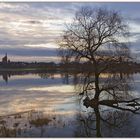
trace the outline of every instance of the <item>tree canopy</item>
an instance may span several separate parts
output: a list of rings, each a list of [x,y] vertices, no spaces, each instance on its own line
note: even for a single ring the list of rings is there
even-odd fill
[[[128,30],[128,26],[123,18],[118,12],[105,9],[106,8],[99,8],[95,9],[88,7],[83,7],[77,11],[73,20],[71,24],[67,25],[63,37],[62,42],[60,45],[60,54],[63,61],[70,61],[72,60],[80,62],[83,61],[89,61],[92,63],[97,63],[97,60],[103,61],[104,60],[119,61],[120,57],[125,58],[125,60],[129,58],[130,52],[129,54],[129,49],[127,46],[128,43],[127,40],[129,34]]]

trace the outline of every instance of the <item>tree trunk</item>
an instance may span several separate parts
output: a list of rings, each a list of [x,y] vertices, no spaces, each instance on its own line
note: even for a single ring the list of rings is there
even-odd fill
[[[99,98],[100,93],[99,84],[99,73],[98,75],[95,71],[95,94],[94,99],[98,100]]]
[[[98,106],[95,108],[94,108],[96,119],[96,137],[103,137],[101,136],[101,132],[100,119],[100,114]]]

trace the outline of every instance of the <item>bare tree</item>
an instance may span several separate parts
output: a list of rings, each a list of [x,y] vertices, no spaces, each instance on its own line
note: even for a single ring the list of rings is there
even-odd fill
[[[130,57],[130,52],[128,46],[127,48],[128,27],[121,16],[115,11],[111,11],[106,9],[93,9],[89,7],[84,7],[77,11],[75,17],[73,21],[70,25],[67,26],[67,29],[64,34],[63,37],[62,43],[60,45],[60,53],[59,53],[61,57],[64,62],[70,62],[71,60],[77,62],[82,62],[86,61],[91,63],[91,67],[94,67],[94,71],[95,93],[94,99],[99,99],[100,93],[104,90],[99,88],[99,80],[100,74],[110,67],[112,63],[118,63],[123,61],[127,61]],[[112,89],[111,85],[109,88]],[[87,88],[89,87],[88,85]]]
[[[110,108],[110,107],[115,110],[130,112],[134,114],[139,114],[140,106],[139,102],[140,98],[136,98],[129,92],[130,88],[128,80],[128,75],[125,75],[121,70],[120,74],[118,73],[111,73],[109,68],[115,65],[118,66],[118,64],[127,62],[131,59],[130,52],[128,45],[128,37],[129,33],[128,30],[128,26],[123,18],[120,14],[115,11],[111,11],[103,8],[93,9],[89,7],[83,7],[77,12],[73,21],[70,25],[67,25],[67,29],[64,33],[62,42],[60,45],[60,53],[59,53],[61,57],[63,62],[68,62],[68,63],[72,61],[77,62],[87,62],[91,65],[89,66],[94,68],[94,70],[81,73],[81,75],[77,78],[75,75],[75,85],[78,81],[81,89],[79,94],[82,98],[83,103],[87,108],[90,107],[94,109],[96,119],[93,121],[96,122],[96,127],[91,129],[96,129],[96,136],[101,136],[100,125],[100,120],[104,121],[104,122],[108,123],[106,119],[100,115],[99,107],[104,106]],[[85,131],[86,135],[89,136],[91,132]],[[89,128],[89,125],[85,125],[84,124],[85,128]]]
[[[84,104],[87,108],[90,107],[94,110],[89,111],[89,113],[88,118],[84,119],[82,115],[88,117],[86,113],[86,116],[82,111],[81,116],[81,117],[79,116],[77,117],[82,124],[79,127],[77,135],[89,137],[95,136],[98,137],[105,136],[101,134],[103,133],[110,128],[116,129],[116,127],[119,131],[123,131],[122,127],[124,126],[125,120],[127,123],[127,117],[134,114],[140,114],[140,102],[139,104],[140,98],[135,98],[135,96],[132,91],[131,93],[132,83],[130,82],[131,78],[132,77],[127,75],[123,74],[121,79],[120,80],[120,75],[117,73],[104,73],[100,76],[99,85],[98,85],[100,89],[100,98],[98,99],[94,98],[92,94],[96,94],[95,88],[95,84],[94,80],[95,80],[94,76],[94,72],[92,73],[87,72],[89,73],[84,73],[77,76],[75,83],[75,86],[80,89],[81,89],[80,98],[81,98],[83,102],[80,102],[80,103]],[[102,129],[104,128],[103,123],[107,125],[108,128]],[[128,133],[124,136],[133,135],[132,133]],[[110,135],[110,130],[109,133]]]
[[[89,7],[83,7],[77,12],[73,21],[70,25],[67,25],[67,29],[64,34],[63,39],[63,43],[61,43],[61,49],[64,51],[61,51],[61,57],[62,55],[64,59],[68,61],[72,58],[76,61],[82,61],[80,60],[91,61],[94,65],[96,62],[98,57],[99,61],[103,56],[106,57],[102,59],[107,59],[108,53],[105,54],[106,51],[110,51],[110,54],[109,59],[110,61],[110,58],[118,60],[119,56],[128,56],[129,54],[129,50],[126,45],[127,38],[128,32],[128,27],[125,23],[123,19],[117,12],[99,8],[100,9],[92,9]],[[123,39],[123,42],[119,40],[121,39],[119,38]]]

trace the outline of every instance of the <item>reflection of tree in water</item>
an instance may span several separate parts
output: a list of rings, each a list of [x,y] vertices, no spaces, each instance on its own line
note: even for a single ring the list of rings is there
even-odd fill
[[[80,79],[81,81],[80,83],[82,92],[79,94],[87,97],[84,100],[84,105],[87,107],[94,107],[100,105],[105,105],[109,107],[112,107],[118,109],[122,109],[120,110],[126,109],[134,113],[138,113],[137,112],[139,104],[137,101],[140,98],[136,98],[132,97],[134,96],[132,92],[129,90],[131,89],[129,84],[128,83],[128,77],[124,75],[123,78],[121,76],[121,80],[119,74],[115,73],[114,74],[109,73],[107,74],[103,73],[102,75],[101,73],[99,78],[98,76],[98,85],[97,85],[95,76],[88,73],[88,74],[85,78],[83,75]],[[125,107],[128,106],[130,107],[131,105],[131,109],[127,108],[123,108],[123,106],[125,103]],[[98,88],[98,92],[96,91],[97,86]],[[83,84],[82,82],[83,80]]]
[[[135,135],[135,128],[134,130],[131,120],[133,115],[128,112],[116,111],[112,111],[102,112],[98,110],[94,111],[96,112],[92,112],[92,114],[89,113],[85,115],[78,115],[77,117],[78,125],[79,123],[76,133],[75,131],[75,136],[78,137],[129,137],[127,136],[131,137]]]
[[[39,73],[38,75],[43,79],[48,79],[49,78],[54,79],[54,73]]]
[[[63,83],[65,84],[69,84],[69,73],[67,72],[64,72],[60,73],[62,80]],[[48,79],[49,78],[54,79],[54,75],[58,73],[39,73],[41,74],[37,74],[43,79]]]
[[[131,77],[127,75],[129,74],[123,74],[120,79],[120,75],[117,73],[102,73],[98,79],[99,85],[98,85],[100,93],[99,98],[95,98],[95,79],[94,74],[88,73],[84,73],[82,74],[77,76],[75,83],[77,89],[81,91],[79,95],[80,95],[84,106],[89,109],[90,106],[90,112],[84,115],[80,115],[77,117],[79,122],[79,128],[77,133],[76,131],[76,136],[94,137],[111,136],[121,137],[122,136],[133,136],[134,134],[133,128],[131,126],[131,121],[132,113],[135,114],[139,114],[140,105],[138,101],[139,101],[139,98],[135,98],[135,97],[131,91],[131,87],[129,83],[131,79]]]
[[[67,72],[63,72],[65,73],[61,73],[61,76],[64,84],[69,84],[69,73]]]

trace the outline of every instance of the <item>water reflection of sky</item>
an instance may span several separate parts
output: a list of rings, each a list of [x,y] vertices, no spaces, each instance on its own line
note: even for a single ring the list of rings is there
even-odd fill
[[[42,111],[45,115],[56,116],[64,123],[69,124],[64,127],[56,126],[57,125],[51,126],[47,126],[49,127],[44,129],[46,129],[46,136],[50,136],[54,137],[59,136],[73,136],[76,130],[80,131],[80,128],[84,130],[81,125],[79,129],[76,128],[81,124],[75,119],[80,111],[79,101],[72,82],[73,79],[70,75],[68,83],[65,76],[59,74],[49,75],[42,79],[39,74],[30,74],[26,75],[17,75],[11,76],[7,84],[1,76],[0,79],[0,116],[29,110],[35,110]],[[125,125],[122,129],[122,134],[120,129],[115,129],[110,131],[106,125],[102,124],[102,134],[105,136],[128,136],[129,134],[135,136],[139,136],[140,132],[140,126],[139,128],[140,120],[139,122],[140,115],[129,116],[123,111],[122,117],[126,115],[130,121],[129,123]],[[140,87],[139,85],[140,81],[140,75],[135,73],[132,80],[129,81],[129,83],[133,88],[131,94],[139,95]],[[35,128],[31,130],[34,132],[34,136],[39,136],[40,131]],[[88,111],[92,111],[88,108],[85,113],[85,109],[82,105],[83,114],[88,116]],[[101,80],[104,81],[108,74],[101,74]],[[108,108],[102,107],[103,111],[106,109],[108,110],[112,110],[112,108]],[[135,134],[131,134],[131,129],[133,133],[135,129]],[[32,133],[28,133],[29,136]]]
[[[70,85],[64,84],[63,85],[63,80],[59,74],[54,75],[53,78],[49,78],[43,79],[41,78],[37,75],[33,75],[29,74],[31,75],[18,76],[14,76],[10,78],[7,84],[1,79],[0,80],[0,87],[1,85],[0,94],[0,100],[1,98],[0,105],[0,109],[1,115],[28,110],[32,109],[41,110],[44,112],[49,113],[64,114],[72,115],[76,112],[77,105],[75,105],[79,102],[75,102],[76,98],[76,94],[75,94],[73,85],[69,84]]]
[[[0,92],[0,109],[1,115],[27,110],[34,109],[41,110],[47,113],[52,113],[54,112],[58,114],[74,114],[78,107],[77,104],[79,103],[77,99],[77,95],[75,92],[74,86],[72,84],[72,79],[70,76],[69,80],[69,84],[65,83],[64,82],[65,77],[63,77],[59,74],[55,74],[52,76],[46,76],[46,78],[42,78],[37,74],[28,74],[26,75],[15,75],[10,77],[7,84],[0,76],[0,87],[1,85]],[[139,85],[140,79],[140,75],[136,73],[133,77],[135,80],[130,81],[133,86],[134,86],[133,93],[134,94],[138,96],[139,94],[140,89]],[[100,78],[106,78],[106,74],[102,74]]]

